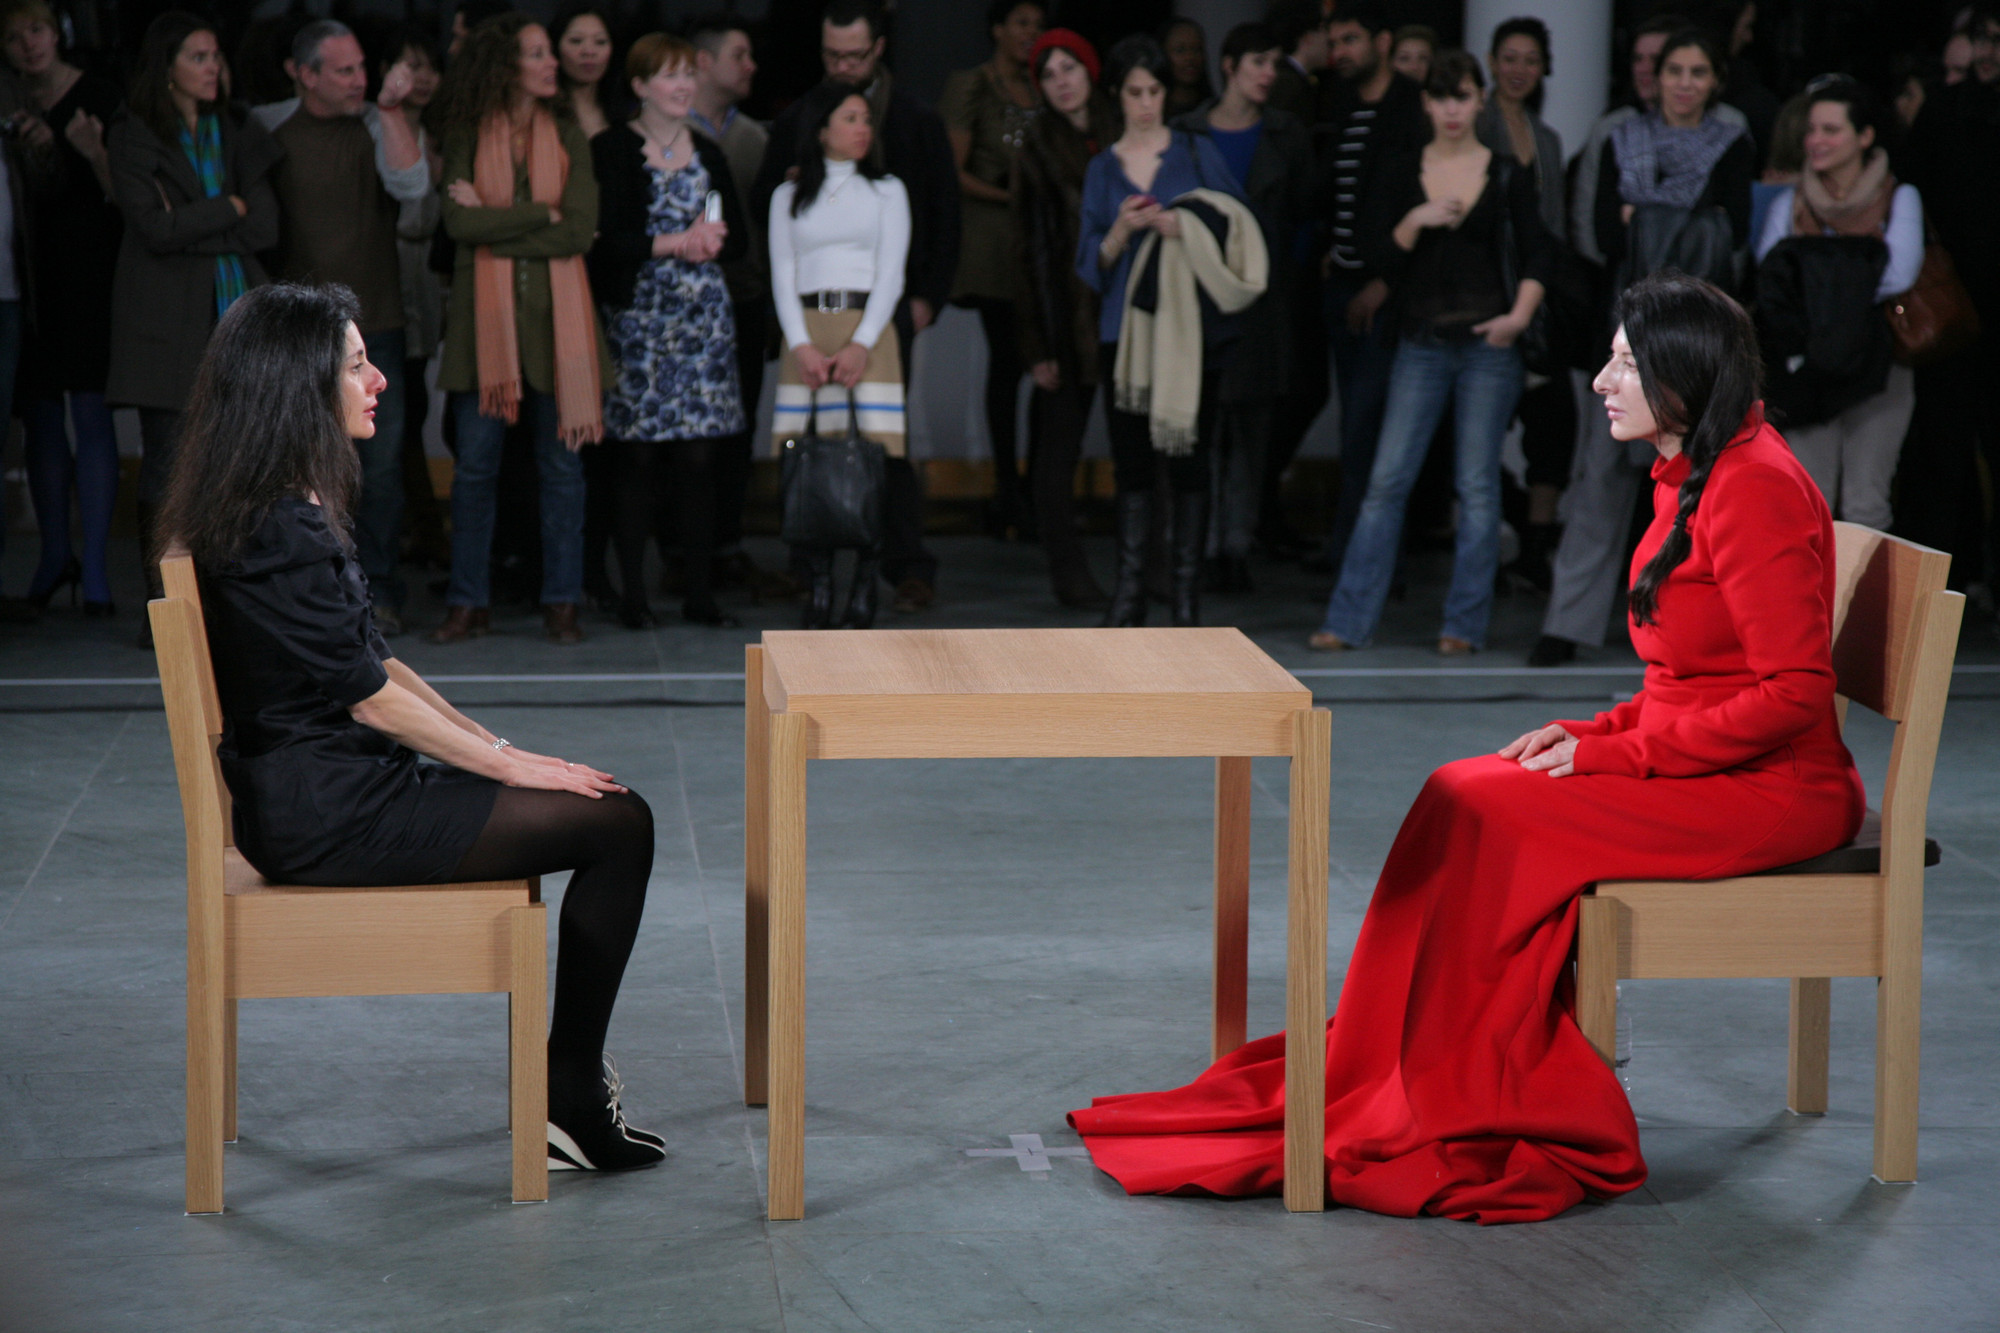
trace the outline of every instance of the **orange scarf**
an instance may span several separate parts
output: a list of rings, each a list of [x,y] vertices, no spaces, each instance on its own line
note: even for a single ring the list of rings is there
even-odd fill
[[[553,315],[555,392],[561,441],[571,449],[602,438],[600,367],[585,260],[579,255],[547,259]],[[514,298],[514,261],[480,245],[475,251],[474,278],[477,363],[481,415],[511,423],[517,420],[523,388]],[[481,128],[475,154],[473,184],[486,207],[514,206],[515,175],[508,115],[499,113],[489,117]],[[569,155],[562,147],[553,115],[539,105],[532,114],[527,162],[531,201],[555,207],[560,203],[570,169]]]

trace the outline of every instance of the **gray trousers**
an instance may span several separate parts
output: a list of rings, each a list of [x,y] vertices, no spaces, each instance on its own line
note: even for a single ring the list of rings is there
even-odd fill
[[[1601,399],[1590,389],[1591,374],[1572,370],[1572,382],[1578,398],[1578,432],[1569,481],[1559,508],[1564,531],[1553,563],[1552,587],[1542,633],[1586,645],[1601,646],[1606,638],[1613,606],[1627,579],[1624,560],[1628,531],[1640,485],[1646,484],[1656,452],[1650,442],[1613,440]]]
[[[1898,460],[1915,406],[1913,373],[1908,367],[1893,365],[1884,389],[1825,422],[1784,431],[1785,437],[1838,519],[1883,531],[1889,530],[1893,519],[1890,495]]]

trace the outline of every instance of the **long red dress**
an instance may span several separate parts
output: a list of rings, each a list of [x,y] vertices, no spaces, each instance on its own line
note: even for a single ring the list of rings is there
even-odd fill
[[[1854,836],[1864,809],[1863,787],[1835,722],[1829,634],[1836,562],[1828,506],[1758,406],[1716,463],[1690,528],[1692,552],[1661,586],[1655,625],[1632,625],[1632,641],[1648,667],[1638,696],[1591,720],[1562,723],[1578,738],[1574,775],[1556,779],[1491,755],[1453,762],[1434,772],[1403,823],[1368,909],[1327,1036],[1326,1172],[1330,1200],[1394,1216],[1433,1214],[1488,1223],[1549,1219],[1581,1201],[1637,1189],[1647,1176],[1634,1117],[1617,1079],[1576,1027],[1568,965],[1581,890],[1600,879],[1708,879],[1753,872],[1821,854]],[[1070,1116],[1097,1164],[1130,1192],[1245,1196],[1282,1191],[1283,1033],[1249,1043],[1179,1090],[1100,1098]],[[1667,535],[1689,466],[1684,456],[1655,463],[1654,518],[1634,557],[1634,575]]]

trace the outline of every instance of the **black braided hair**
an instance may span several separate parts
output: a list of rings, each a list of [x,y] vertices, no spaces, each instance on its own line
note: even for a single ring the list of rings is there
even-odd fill
[[[1673,270],[1665,270],[1634,283],[1621,295],[1614,315],[1633,351],[1646,400],[1661,431],[1680,435],[1691,469],[1679,489],[1678,509],[1670,532],[1631,585],[1628,605],[1636,624],[1655,624],[1659,587],[1691,551],[1689,527],[1715,463],[1732,440],[1760,393],[1761,363],[1754,327],[1744,309],[1715,285]]]

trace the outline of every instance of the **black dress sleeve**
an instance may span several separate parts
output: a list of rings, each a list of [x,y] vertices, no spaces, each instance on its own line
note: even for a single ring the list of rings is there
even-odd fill
[[[245,559],[219,571],[233,583],[234,602],[265,637],[264,649],[287,656],[334,703],[347,709],[379,692],[389,679],[383,663],[388,648],[377,633],[356,565],[327,527],[317,505],[281,502],[266,520]]]

